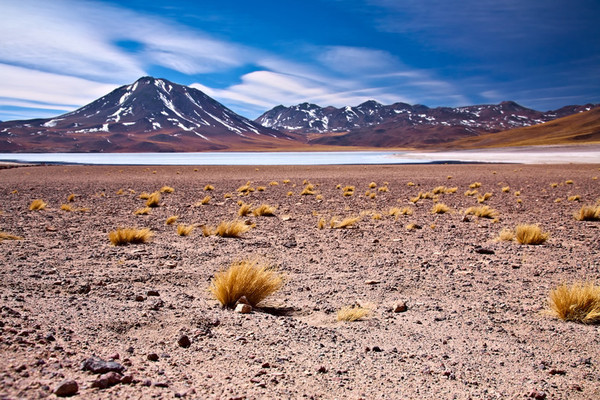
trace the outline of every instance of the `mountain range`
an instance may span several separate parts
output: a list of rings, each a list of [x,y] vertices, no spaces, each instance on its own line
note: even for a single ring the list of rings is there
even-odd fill
[[[1,122],[0,127],[0,152],[181,152],[204,151],[332,149],[338,146],[370,148],[398,148],[449,147],[455,141],[507,132],[549,122],[570,115],[588,112],[598,105],[568,106],[548,112],[532,110],[509,101],[491,105],[478,105],[454,108],[444,107],[433,108],[403,103],[384,105],[371,100],[354,107],[321,107],[314,104],[304,103],[289,107],[278,106],[266,112],[253,121],[239,115],[197,89],[150,77],[143,77],[132,84],[123,86],[93,102],[72,112],[52,118]]]

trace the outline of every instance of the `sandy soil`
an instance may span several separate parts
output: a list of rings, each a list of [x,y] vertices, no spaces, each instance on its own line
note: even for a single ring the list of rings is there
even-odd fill
[[[191,398],[196,399],[368,399],[391,398],[414,399],[600,399],[600,326],[564,322],[543,313],[550,289],[562,282],[600,278],[600,223],[575,221],[572,215],[582,204],[595,204],[600,198],[600,165],[461,165],[298,167],[98,167],[72,166],[28,167],[0,170],[0,230],[25,238],[0,242],[0,399],[56,397],[53,391],[66,379],[78,383],[78,398],[101,399]],[[270,300],[270,308],[242,315],[221,307],[206,290],[213,275],[238,258],[261,256],[287,275],[287,285]],[[238,240],[203,236],[199,228],[182,238],[164,220],[177,214],[181,223],[213,224],[234,218],[238,209],[236,189],[247,181],[266,188],[242,199],[255,205],[267,203],[278,207],[276,217],[245,217],[257,226]],[[526,222],[537,223],[552,236],[546,244],[532,247],[494,240],[502,228]],[[123,226],[150,227],[156,234],[151,244],[112,247],[106,233]],[[102,389],[98,374],[82,370],[82,362],[93,356],[119,364],[108,364],[133,381]],[[494,193],[486,203],[500,213],[500,221],[464,217],[463,211],[478,201],[462,194],[476,181],[482,183],[479,193]],[[455,194],[442,194],[438,200],[452,208],[452,213],[431,215],[432,200],[421,200],[414,206],[408,198],[441,185],[459,188]],[[145,203],[137,195],[159,189],[166,184],[174,188],[148,216],[132,214]],[[336,322],[336,313],[341,307],[359,303],[373,309],[365,321]],[[357,226],[347,229],[317,229],[318,219],[363,215]],[[385,214],[391,206],[412,206],[415,214],[395,219]],[[67,212],[60,209],[71,192],[77,195],[72,207],[89,208],[88,212]],[[322,198],[299,195],[305,178],[315,185]],[[389,188],[372,199],[364,195],[371,181]],[[44,211],[28,211],[31,200],[41,198],[49,204]],[[337,185],[356,185],[356,195],[344,198]],[[408,310],[398,313],[391,311],[396,302],[406,302]],[[208,194],[213,198],[207,206],[191,206]],[[187,348],[177,343],[184,334],[192,342]],[[420,224],[422,229],[407,231],[408,223]],[[566,200],[569,195],[580,195],[581,203]],[[204,192],[205,184],[214,184],[215,191]]]

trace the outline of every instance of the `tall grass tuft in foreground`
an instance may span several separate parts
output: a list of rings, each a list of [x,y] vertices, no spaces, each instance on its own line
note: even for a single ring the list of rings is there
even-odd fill
[[[47,203],[40,199],[37,199],[32,201],[29,207],[29,210],[33,211],[42,210],[47,206]]]
[[[337,313],[337,321],[344,321],[351,322],[362,319],[370,313],[369,309],[358,306],[347,306],[340,309]]]
[[[548,301],[550,310],[550,313],[565,321],[571,321],[588,324],[600,323],[600,287],[591,282],[578,282],[570,286],[563,284],[552,290],[551,290]]]
[[[600,221],[600,206],[591,206],[583,205],[579,211],[574,214],[574,218],[579,221]]]
[[[528,224],[521,224],[516,226],[515,231],[515,238],[519,244],[538,245],[543,244],[549,238],[549,234],[542,231],[538,225]]]
[[[153,234],[149,228],[138,229],[136,228],[118,228],[117,230],[113,231],[108,234],[109,239],[113,245],[117,246],[121,246],[129,244],[139,244],[148,242],[152,238]]]
[[[150,195],[146,202],[146,206],[149,207],[158,207],[161,199],[160,193],[159,192],[155,192],[151,194]]]
[[[251,306],[255,307],[268,297],[282,288],[284,283],[283,276],[269,265],[256,259],[248,259],[234,262],[227,270],[216,273],[210,284],[209,290],[218,301],[225,307],[232,308],[241,297],[245,296]]]
[[[253,215],[256,216],[274,216],[274,215],[276,208],[267,204],[261,204],[261,205],[253,210]]]

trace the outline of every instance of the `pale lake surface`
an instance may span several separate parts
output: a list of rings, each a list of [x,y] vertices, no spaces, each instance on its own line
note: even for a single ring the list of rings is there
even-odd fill
[[[0,162],[81,164],[94,165],[342,165],[444,163],[514,163],[537,164],[588,163],[600,163],[600,145],[583,145],[581,146],[545,146],[492,149],[434,152],[400,151],[319,152],[214,152],[192,153],[0,153]]]

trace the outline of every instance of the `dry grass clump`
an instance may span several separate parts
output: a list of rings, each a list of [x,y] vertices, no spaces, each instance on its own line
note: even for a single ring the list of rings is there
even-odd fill
[[[458,187],[453,187],[451,188],[446,188],[445,193],[448,194],[456,193],[458,189]]]
[[[506,186],[501,188],[502,192],[506,193],[510,192],[510,186]]]
[[[413,209],[409,207],[397,208],[399,207],[392,207],[388,212],[389,215],[396,217],[396,219],[401,215],[412,215],[413,213]]]
[[[436,203],[432,208],[431,213],[434,214],[441,214],[446,213],[450,211],[450,208],[446,205],[443,203]]]
[[[177,227],[177,234],[181,236],[187,236],[192,232],[195,227],[195,225],[194,224],[190,225],[179,224]]]
[[[474,215],[481,218],[486,218],[493,219],[497,217],[498,216],[498,212],[488,206],[480,206],[476,207],[469,207],[465,212],[466,215]]]
[[[326,220],[324,218],[320,218],[317,224],[317,228],[321,230],[324,229],[324,228],[326,224]]]
[[[417,185],[413,182],[409,182],[408,181],[407,186],[414,186]]]
[[[116,195],[123,195],[125,193],[123,189],[122,188],[120,189],[116,192]]]
[[[73,207],[71,205],[67,204],[62,204],[60,208],[61,210],[69,212],[73,211]]]
[[[262,192],[266,190],[266,187],[264,186],[258,186],[256,189],[257,191]]]
[[[447,188],[444,186],[438,186],[433,189],[432,188],[432,193],[435,194],[441,194],[445,193],[445,192]]]
[[[468,190],[464,192],[464,195],[467,196],[473,196],[479,192],[475,189],[476,190]]]
[[[254,217],[255,216],[274,216],[274,215],[276,208],[267,204],[261,204],[261,205],[253,210]]]
[[[173,215],[173,216],[168,217],[165,222],[166,225],[171,225],[177,221],[178,217],[177,215]]]
[[[346,197],[354,195],[355,190],[355,186],[346,186],[342,189],[343,195],[344,196]]]
[[[565,184],[572,184],[575,182],[572,180],[567,180],[566,179]]]
[[[310,184],[305,187],[304,188],[300,194],[301,195],[315,195],[314,189],[313,185],[310,185]]]
[[[557,183],[552,183],[549,185],[553,188],[559,187],[557,186],[560,184]]]
[[[283,276],[269,265],[256,259],[249,259],[233,262],[227,270],[216,273],[210,284],[209,290],[213,295],[223,306],[232,308],[242,296],[246,297],[251,306],[255,307],[268,297],[282,288],[284,283]]]
[[[509,228],[503,228],[499,234],[498,239],[498,240],[505,241],[510,241],[514,240],[515,235],[514,230],[513,230]]]
[[[160,193],[158,192],[153,192],[149,197],[146,202],[146,206],[149,207],[158,207],[161,199]]]
[[[515,190],[514,195],[518,197],[519,196],[521,195],[521,191],[516,191]]]
[[[492,197],[493,194],[491,192],[487,192],[482,196],[477,196],[477,199],[478,203],[482,203]]]
[[[288,191],[286,195],[289,197],[293,195],[293,192],[292,191]]]
[[[143,207],[145,208],[140,208],[134,211],[134,215],[147,215],[150,213],[151,209],[150,207]]]
[[[14,235],[4,232],[0,231],[0,242],[4,240],[23,240],[23,238],[18,236]]]
[[[130,244],[139,244],[148,242],[152,238],[153,234],[149,228],[138,229],[136,228],[119,228],[115,231],[113,231],[108,234],[109,239],[113,245],[120,246]]]
[[[568,197],[568,201],[580,201],[581,199],[582,198],[578,195],[573,195]]]
[[[376,188],[377,186],[378,185],[374,182],[370,182],[372,183],[369,183],[368,187],[372,189]]]
[[[335,229],[340,229],[350,227],[359,222],[361,218],[359,217],[348,217],[337,223],[333,224],[333,226],[331,227]],[[333,223],[333,219],[332,218],[332,223]]]
[[[174,192],[174,188],[169,186],[162,186],[160,190],[161,193],[172,193]]]
[[[475,182],[469,185],[470,190],[471,189],[475,189],[481,187],[481,183],[479,182]]]
[[[209,184],[207,184],[206,186],[205,184],[204,190],[207,191],[213,191],[215,189],[213,185]]]
[[[563,320],[589,324],[600,323],[600,287],[591,282],[577,282],[570,286],[563,284],[552,290],[551,290],[548,301],[551,313]]]
[[[230,238],[238,238],[244,233],[251,229],[251,226],[247,225],[241,220],[233,220],[231,221],[223,221],[215,228],[205,226],[202,228],[204,236],[216,235],[218,236]]]
[[[48,205],[41,199],[37,199],[32,201],[28,209],[33,211],[36,210],[43,210]]]
[[[290,182],[290,180],[288,179],[284,179],[282,182],[285,184],[289,184]]]
[[[209,204],[210,200],[211,200],[211,196],[207,196],[209,195],[206,196],[194,205],[198,206],[201,205],[205,205]]]
[[[315,198],[317,201],[321,201],[323,200],[323,196],[320,194],[315,197]]]
[[[280,184],[276,181],[272,181],[268,184],[271,186],[276,186]]]
[[[574,218],[579,221],[600,221],[600,206],[593,206],[583,205],[578,212],[574,214]]]
[[[255,191],[255,190],[252,186],[251,188],[251,183],[249,180],[246,184],[241,186],[237,188],[237,192],[244,194],[248,194]]]
[[[142,192],[139,196],[140,199],[146,200],[150,198],[151,194],[146,192]]]
[[[378,191],[381,192],[388,192],[389,190],[390,189],[386,186],[382,186],[378,188]]]
[[[344,321],[351,322],[362,319],[370,313],[369,309],[358,306],[347,306],[340,309],[337,313],[337,321]]]
[[[241,202],[240,207],[240,208],[238,211],[238,216],[242,217],[245,216],[249,215],[252,211],[251,210],[252,204],[248,204]]]
[[[228,199],[232,197],[232,194],[230,193],[226,193],[222,196],[226,199]]]
[[[515,238],[519,244],[538,245],[542,244],[549,238],[549,234],[542,231],[538,225],[532,224],[521,224],[516,226],[515,231]]]
[[[75,199],[76,195],[73,193],[71,194],[67,197],[67,201],[69,202],[73,202]]]

